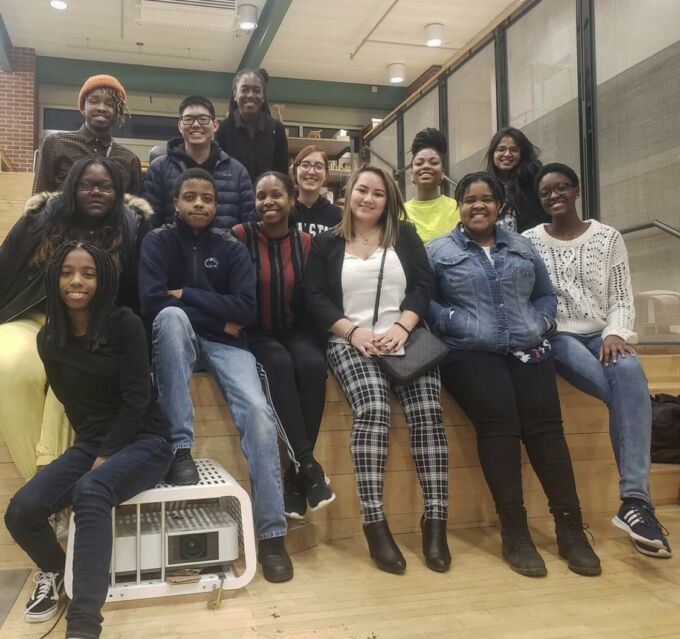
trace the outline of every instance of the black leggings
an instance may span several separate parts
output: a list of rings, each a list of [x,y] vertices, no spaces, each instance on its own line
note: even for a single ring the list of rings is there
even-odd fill
[[[298,462],[312,455],[319,432],[325,404],[326,380],[327,376],[325,347],[316,335],[300,331],[277,336],[260,334],[248,335],[248,345],[257,360],[266,371],[273,404]]]
[[[547,496],[551,511],[579,511],[579,504],[570,456],[563,431],[561,413],[553,362],[549,360],[535,364],[524,364],[511,354],[503,355],[494,353],[463,351],[452,351],[440,366],[442,383],[475,426],[480,463],[499,515],[523,509],[520,441],[524,442],[530,462],[540,481]]]

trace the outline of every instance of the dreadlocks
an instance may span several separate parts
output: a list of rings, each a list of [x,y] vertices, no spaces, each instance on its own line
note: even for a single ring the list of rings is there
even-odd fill
[[[103,88],[103,91],[113,100],[114,116],[117,128],[123,125],[128,117],[132,117],[129,110],[126,100],[121,94],[121,93],[111,88]]]
[[[82,241],[69,241],[61,244],[54,253],[48,265],[45,284],[47,295],[47,321],[45,326],[46,344],[53,348],[64,348],[72,332],[66,306],[60,296],[59,281],[63,263],[68,253],[80,248],[90,254],[94,261],[96,272],[96,290],[89,307],[89,319],[85,337],[88,350],[95,351],[104,340],[106,323],[115,306],[118,284],[118,273],[113,259],[109,253],[95,244]]]

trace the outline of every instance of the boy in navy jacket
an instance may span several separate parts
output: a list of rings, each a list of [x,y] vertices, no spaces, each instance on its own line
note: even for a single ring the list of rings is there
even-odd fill
[[[168,421],[175,459],[166,479],[169,483],[183,485],[198,483],[199,473],[190,453],[194,441],[192,404],[188,382],[194,369],[200,366],[212,375],[227,400],[246,457],[252,489],[255,526],[259,544],[258,558],[268,581],[285,581],[293,577],[292,564],[284,546],[286,524],[282,494],[275,416],[262,391],[255,360],[240,337],[240,328],[253,322],[256,315],[256,275],[249,251],[230,232],[214,225],[217,190],[212,176],[201,168],[192,168],[181,174],[177,181],[174,201],[176,210],[175,222],[149,232],[142,245],[140,264],[140,295],[143,315],[152,328],[152,358],[160,405]]]

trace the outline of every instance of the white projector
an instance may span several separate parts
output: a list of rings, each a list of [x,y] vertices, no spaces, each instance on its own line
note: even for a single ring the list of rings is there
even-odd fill
[[[211,566],[232,562],[239,557],[238,525],[231,515],[216,504],[197,505],[165,512],[165,558],[166,568]],[[114,564],[116,574],[136,572],[137,521],[135,512],[127,514],[116,514],[116,524],[114,549],[115,557]],[[160,571],[163,545],[161,541],[161,512],[141,512],[140,539],[141,571]]]

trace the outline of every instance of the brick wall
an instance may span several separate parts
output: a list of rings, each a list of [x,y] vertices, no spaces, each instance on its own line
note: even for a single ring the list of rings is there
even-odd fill
[[[16,172],[31,171],[33,154],[36,138],[36,97],[37,93],[36,74],[36,57],[34,49],[14,47],[11,57],[13,70],[10,74],[0,71],[0,148],[7,156],[12,163]]]

